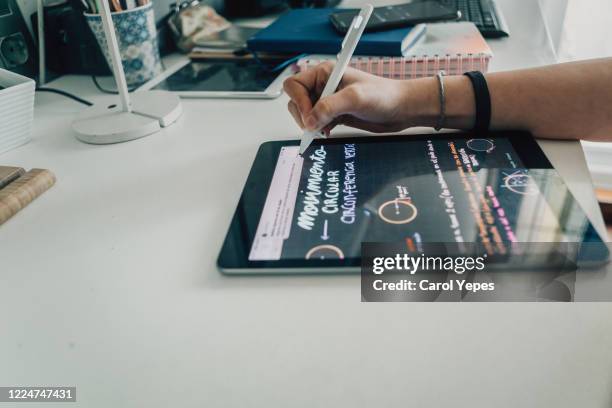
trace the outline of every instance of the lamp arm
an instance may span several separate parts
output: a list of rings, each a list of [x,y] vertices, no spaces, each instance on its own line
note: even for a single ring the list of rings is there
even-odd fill
[[[125,75],[121,61],[120,53],[110,9],[108,1],[102,0],[97,3],[101,5],[100,10],[101,19],[107,42],[108,48],[112,63],[113,72],[123,109],[124,112],[131,112],[132,108],[127,86]]]
[[[44,11],[43,0],[38,0],[37,7],[37,22],[38,40],[39,74],[39,83],[41,87],[46,84],[45,50],[44,25]]]

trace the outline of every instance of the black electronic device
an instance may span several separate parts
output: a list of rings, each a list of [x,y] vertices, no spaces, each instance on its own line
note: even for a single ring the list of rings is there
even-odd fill
[[[292,8],[326,8],[333,7],[337,6],[340,2],[340,0],[288,0],[289,6]]]
[[[280,11],[288,7],[292,8],[319,7],[333,7],[339,4],[341,0],[224,0],[223,14],[228,17],[248,17],[259,16]]]
[[[494,38],[505,37],[509,35],[509,30],[502,13],[495,0],[437,0],[441,5],[458,10],[461,14],[460,21],[470,21],[474,23],[485,38]]]
[[[282,91],[283,81],[293,73],[292,69],[274,70],[274,67],[286,62],[286,58],[273,58],[255,59],[249,55],[244,57],[222,58],[210,57],[188,61],[176,65],[143,86],[142,90],[160,90],[173,92],[185,98],[275,98],[281,95]]]
[[[387,242],[412,244],[454,242],[497,243],[493,250],[521,258],[526,254],[516,253],[513,244],[518,242],[539,243],[585,243],[577,260],[585,264],[595,264],[607,261],[610,252],[569,189],[530,134],[523,132],[491,132],[486,137],[465,133],[318,139],[302,157],[298,156],[299,140],[267,142],[260,146],[218,259],[219,268],[226,273],[309,273],[359,271],[362,242]]]
[[[0,67],[29,77],[34,78],[36,74],[36,54],[34,43],[28,30],[20,10],[15,0],[0,0]]]
[[[226,0],[223,9],[223,14],[228,17],[232,18],[237,17],[247,17],[260,16],[274,11],[281,10],[286,6],[286,1],[282,0]]]
[[[450,8],[443,5],[436,1],[424,1],[422,2],[414,2],[403,4],[379,7],[375,7],[367,25],[365,31],[370,32],[380,31],[407,26],[412,26],[421,23],[456,20],[460,17],[460,12],[454,8]],[[332,13],[330,19],[336,30],[342,33],[346,33],[354,17],[358,14],[359,10],[349,10]]]

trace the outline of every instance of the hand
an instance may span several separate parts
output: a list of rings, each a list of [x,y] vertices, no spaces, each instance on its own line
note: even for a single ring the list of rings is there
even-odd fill
[[[435,79],[428,78],[408,81],[387,79],[349,68],[344,75],[336,93],[327,97],[319,99],[323,89],[333,69],[333,63],[324,63],[290,77],[284,83],[284,90],[291,99],[288,105],[288,109],[300,127],[309,130],[323,130],[327,135],[336,125],[341,124],[377,133],[396,132],[415,125],[432,126],[437,113],[437,92]]]

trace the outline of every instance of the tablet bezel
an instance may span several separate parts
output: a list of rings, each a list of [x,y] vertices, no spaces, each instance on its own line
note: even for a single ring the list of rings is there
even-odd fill
[[[230,91],[179,91],[165,90],[171,92],[183,98],[211,98],[244,99],[273,99],[279,97],[282,93],[284,80],[293,74],[292,68],[289,66],[279,73],[276,79],[263,91],[246,92]],[[141,86],[137,91],[146,90],[151,90],[157,85],[193,61],[188,59],[180,62],[174,65],[157,77]]]
[[[294,273],[321,273],[356,272],[360,270],[361,257],[327,260],[312,259],[308,260],[301,259],[266,261],[249,261],[248,256],[266,199],[281,147],[299,145],[299,140],[265,142],[260,146],[230,224],[217,261],[217,266],[223,273],[234,274],[252,273],[263,274]],[[519,131],[506,131],[502,132],[490,132],[487,138],[507,138],[524,164],[526,169],[555,169],[552,165],[536,141],[530,133]],[[405,135],[370,136],[354,138],[317,139],[312,145],[325,144],[344,144],[353,140],[361,143],[383,143],[387,141],[446,139],[470,139],[475,137],[473,133],[467,132],[452,133]],[[241,245],[242,252],[237,256],[236,245]],[[594,228],[593,232],[603,242]],[[249,197],[247,205],[245,196]]]

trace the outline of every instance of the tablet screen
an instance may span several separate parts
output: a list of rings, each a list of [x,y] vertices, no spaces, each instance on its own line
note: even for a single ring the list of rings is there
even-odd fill
[[[494,253],[511,242],[580,242],[593,239],[596,235],[590,223],[559,176],[529,135],[520,134],[524,140],[501,137],[490,138],[446,137],[397,138],[330,140],[311,146],[303,158],[298,156],[298,146],[285,144],[276,149],[269,187],[263,196],[256,220],[248,223],[256,226],[248,247],[248,261],[339,260],[360,258],[361,242],[403,242],[409,248],[417,248],[421,242],[478,242]]]
[[[219,266],[224,270],[258,269],[264,271],[281,270],[285,268],[331,268],[360,266],[361,242],[385,242],[402,243],[408,251],[419,251],[420,244],[473,242],[482,244],[488,253],[522,255],[514,252],[512,243],[594,242],[593,249],[584,260],[600,261],[608,257],[608,251],[587,217],[533,138],[525,132],[493,132],[485,138],[463,133],[432,135],[380,136],[361,138],[316,140],[302,158],[297,155],[299,141],[268,142],[261,146],[250,173],[219,257]]]
[[[266,66],[251,59],[215,59],[198,62],[192,62],[186,65],[152,88],[152,89],[173,91],[196,92],[264,92],[278,76],[280,72],[272,72],[269,67],[283,62],[283,60],[266,60]]]

